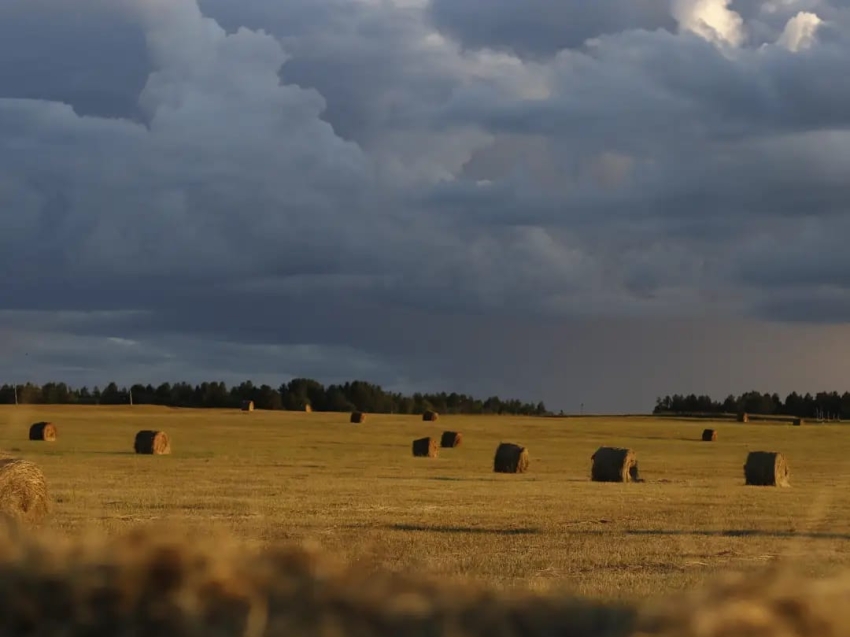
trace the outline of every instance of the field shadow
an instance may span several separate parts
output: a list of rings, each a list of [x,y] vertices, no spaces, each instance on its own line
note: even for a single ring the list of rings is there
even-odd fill
[[[783,538],[824,539],[833,540],[850,540],[850,533],[830,533],[756,530],[748,529],[725,529],[723,530],[628,530],[623,534],[642,536],[692,536],[715,537],[760,537]]]
[[[504,535],[508,536],[517,535],[530,535],[539,534],[539,530],[535,528],[522,528],[502,529],[456,526],[433,526],[397,523],[382,527],[389,530],[410,531],[417,531],[433,533],[447,533],[470,534],[493,535]]]
[[[676,442],[697,442],[702,443],[706,442],[699,437],[670,436],[637,436],[638,439],[651,440],[678,441]]]

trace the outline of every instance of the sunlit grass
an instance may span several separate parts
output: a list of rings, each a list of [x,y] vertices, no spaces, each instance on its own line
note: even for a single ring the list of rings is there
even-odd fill
[[[46,474],[56,504],[50,525],[71,533],[92,527],[113,532],[141,523],[178,522],[206,535],[221,529],[257,543],[312,539],[347,559],[395,569],[417,569],[448,577],[471,578],[493,585],[545,589],[557,587],[596,597],[636,598],[689,586],[720,569],[753,567],[780,558],[804,562],[807,571],[819,573],[850,564],[850,463],[846,457],[850,433],[847,426],[715,423],[720,439],[713,444],[698,441],[705,422],[664,421],[648,418],[543,419],[503,417],[442,417],[438,423],[424,423],[418,417],[370,415],[366,424],[349,425],[348,414],[182,410],[148,407],[8,407],[0,407],[0,449],[37,462]],[[635,448],[646,484],[598,484],[589,482],[590,456],[601,443]],[[791,489],[744,487],[742,466],[749,450],[777,450],[787,455],[791,468]],[[527,475],[493,474],[493,453],[501,440],[527,445],[532,461]],[[415,437],[440,434],[445,428],[463,432],[462,447],[441,450],[437,459],[412,458],[410,444]],[[165,430],[172,438],[172,456],[136,456],[132,451],[135,431],[144,428]],[[38,420],[51,420],[59,427],[57,443],[28,442],[28,425]]]

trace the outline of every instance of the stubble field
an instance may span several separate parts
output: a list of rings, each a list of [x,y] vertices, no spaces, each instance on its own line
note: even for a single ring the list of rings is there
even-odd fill
[[[147,407],[68,407],[4,406],[0,408],[0,450],[36,462],[46,474],[55,506],[47,526],[73,535],[92,528],[113,533],[141,524],[177,524],[203,536],[223,531],[255,545],[312,539],[333,554],[371,569],[411,570],[498,587],[567,592],[603,599],[636,600],[696,585],[719,570],[759,568],[774,560],[788,561],[817,576],[850,565],[850,426],[712,423],[720,438],[713,444],[698,440],[707,422],[630,418],[556,419],[448,416],[429,424],[417,417],[370,415],[363,425],[348,424],[348,414],[187,410]],[[622,485],[589,482],[590,456],[603,443],[634,448],[646,483]],[[791,462],[791,489],[744,487],[742,465],[749,450],[782,451]],[[527,475],[493,474],[493,453],[501,440],[527,445],[532,460]],[[465,440],[457,449],[441,449],[437,459],[412,458],[410,447],[413,438],[439,434],[445,429],[461,431]],[[174,452],[169,456],[136,456],[131,448],[138,429],[162,429],[170,435]],[[29,424],[48,419],[58,426],[59,438],[54,444],[27,441]]]

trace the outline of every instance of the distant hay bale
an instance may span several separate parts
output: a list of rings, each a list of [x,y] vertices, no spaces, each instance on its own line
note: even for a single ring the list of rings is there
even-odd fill
[[[30,524],[39,524],[50,511],[50,502],[45,478],[41,470],[34,464],[26,460],[14,458],[0,458],[0,514],[19,522]]]
[[[803,419],[801,418],[794,418],[792,421],[792,425],[795,426],[801,426],[803,423]]]
[[[303,411],[307,413],[312,413],[313,410],[311,405],[309,404],[305,404],[304,407]]]
[[[516,444],[510,443],[501,443],[496,450],[494,461],[494,472],[503,473],[524,473],[528,470],[529,462],[529,455],[526,448]]]
[[[57,430],[54,424],[47,422],[39,422],[32,424],[29,430],[29,441],[43,441],[52,442],[56,440],[57,436]]]
[[[704,429],[702,436],[702,441],[708,441],[712,442],[717,440],[717,434],[716,430],[712,429]]]
[[[592,456],[591,480],[597,482],[639,482],[638,464],[635,452],[626,448],[600,447]]]
[[[241,410],[247,412],[254,412],[255,408],[254,402],[250,400],[244,400],[241,404]]]
[[[739,413],[737,418],[738,422],[743,423],[748,423],[749,421],[749,415],[746,413]]]
[[[359,424],[365,422],[366,414],[362,412],[354,412],[351,414],[350,421],[352,423]]]
[[[164,431],[142,430],[137,433],[135,438],[134,447],[135,453],[139,454],[158,455],[166,455],[171,453],[171,447],[169,437]]]
[[[412,448],[413,456],[418,457],[426,457],[433,458],[438,456],[438,446],[435,438],[425,437],[413,441]]]
[[[772,486],[785,487],[789,486],[790,469],[786,459],[782,454],[777,452],[753,451],[748,454],[744,467],[745,481],[746,485],[759,486]]]
[[[432,410],[427,410],[423,412],[423,416],[422,420],[424,421],[433,422],[439,420],[439,414]]]
[[[460,445],[462,441],[462,434],[458,432],[446,431],[442,433],[440,446],[444,448],[451,448],[456,447]]]

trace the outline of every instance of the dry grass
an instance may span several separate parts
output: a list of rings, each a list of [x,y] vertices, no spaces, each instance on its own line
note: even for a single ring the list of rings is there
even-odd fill
[[[339,637],[406,637],[413,634],[440,637],[711,637],[840,637],[848,634],[846,600],[850,592],[850,574],[814,582],[792,571],[767,569],[755,575],[724,577],[701,590],[643,604],[614,604],[562,595],[496,592],[480,586],[449,584],[428,576],[365,571],[360,564],[343,564],[314,547],[289,545],[255,552],[222,536],[200,540],[175,528],[142,529],[111,539],[90,535],[70,541],[66,537],[22,531],[10,525],[0,525],[0,633],[7,636],[80,637],[95,635],[133,635],[137,637],[305,637],[312,634]]]
[[[472,580],[498,588],[519,587],[536,591],[564,590],[599,599],[635,599],[692,586],[721,570],[759,567],[777,561],[798,562],[805,573],[823,575],[850,563],[850,465],[845,450],[850,442],[850,428],[841,425],[739,424],[611,418],[557,419],[442,416],[448,428],[464,432],[463,446],[425,463],[410,455],[411,432],[422,421],[417,417],[372,415],[362,427],[351,427],[346,414],[257,411],[247,420],[236,410],[210,411],[136,407],[111,408],[0,406],[0,446],[36,463],[45,472],[55,505],[48,525],[64,533],[78,533],[90,527],[113,534],[141,524],[172,522],[189,527],[200,540],[222,529],[258,548],[285,540],[312,539],[335,555],[360,564],[362,569],[414,570],[447,579]],[[590,482],[590,456],[597,447],[613,443],[634,449],[640,458],[642,485]],[[783,452],[794,467],[794,484],[789,490],[745,487],[741,468],[749,451],[765,448]],[[516,438],[534,450],[534,463],[526,475],[493,474],[493,451],[501,440]],[[139,429],[167,430],[175,445],[171,456],[140,457],[126,443]],[[64,435],[51,446],[25,440],[28,426],[37,419],[61,422]],[[718,443],[704,445],[699,435],[706,423],[719,432]]]

